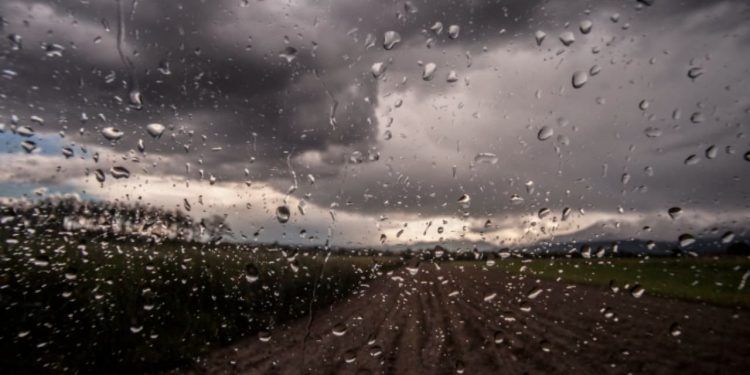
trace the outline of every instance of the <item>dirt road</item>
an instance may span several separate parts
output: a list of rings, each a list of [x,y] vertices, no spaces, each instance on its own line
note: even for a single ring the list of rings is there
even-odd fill
[[[524,373],[597,374],[660,373],[731,374],[750,373],[750,325],[748,312],[654,297],[647,292],[637,299],[629,291],[537,280],[527,276],[512,275],[497,270],[487,271],[478,266],[437,265],[424,262],[413,276],[406,267],[374,282],[359,294],[317,313],[311,325],[309,338],[305,340],[307,323],[305,319],[270,331],[270,341],[262,335],[213,353],[190,372],[195,373],[292,374],[453,374],[520,374]]]

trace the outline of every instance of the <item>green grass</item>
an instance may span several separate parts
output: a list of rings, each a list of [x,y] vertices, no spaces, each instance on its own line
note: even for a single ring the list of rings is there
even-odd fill
[[[739,306],[750,307],[750,285],[746,285],[742,290],[738,290],[743,274],[750,269],[750,259],[737,257],[703,257],[699,258],[653,258],[649,259],[631,258],[585,259],[509,259],[498,261],[494,268],[514,273],[525,272],[536,277],[555,280],[559,278],[566,282],[602,286],[608,286],[612,282],[621,288],[638,284],[645,288],[647,294],[693,301],[698,301],[725,306]]]
[[[79,372],[88,373],[138,373],[158,371],[188,364],[206,352],[257,332],[306,315],[312,302],[313,289],[324,261],[325,253],[292,253],[248,246],[168,243],[160,244],[91,241],[87,239],[52,236],[22,238],[18,244],[8,244],[4,236],[0,245],[0,357],[0,368],[7,373]],[[398,264],[394,258],[331,255],[318,285],[314,308],[318,309],[342,299],[355,292],[358,286]],[[246,268],[250,263],[258,269],[259,280],[248,282]]]

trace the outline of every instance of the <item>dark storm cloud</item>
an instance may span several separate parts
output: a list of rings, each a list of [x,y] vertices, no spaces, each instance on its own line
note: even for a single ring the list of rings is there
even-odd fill
[[[82,111],[92,115],[102,113],[108,118],[100,126],[114,125],[130,133],[130,129],[142,131],[142,126],[151,121],[179,125],[192,117],[209,118],[204,122],[191,125],[196,134],[210,134],[209,143],[218,141],[228,148],[243,146],[256,133],[255,157],[270,162],[280,159],[282,150],[324,149],[331,144],[354,144],[367,141],[372,129],[367,120],[377,99],[374,93],[375,81],[361,80],[363,68],[350,69],[353,63],[340,58],[346,49],[350,53],[365,49],[340,36],[327,37],[319,49],[314,46],[315,40],[298,37],[292,24],[277,26],[267,21],[247,28],[249,36],[233,38],[216,32],[215,26],[244,20],[239,13],[252,11],[232,2],[221,4],[191,2],[177,12],[173,3],[140,3],[131,16],[128,4],[124,6],[126,29],[126,55],[134,62],[137,82],[146,104],[143,110],[128,110],[126,104],[115,102],[114,95],[127,100],[129,75],[113,48],[102,50],[89,45],[100,33],[113,39],[116,32],[116,5],[113,1],[106,6],[72,3],[46,4],[57,16],[71,15],[57,26],[65,29],[69,21],[101,28],[87,35],[89,40],[70,40],[64,31],[38,37],[50,43],[55,42],[68,47],[61,57],[47,57],[34,45],[41,42],[30,35],[24,36],[25,47],[22,51],[8,51],[5,56],[20,77],[8,82],[8,92],[13,92],[6,105],[20,115],[24,112],[36,114],[41,110],[53,116],[66,113],[69,121],[74,124]],[[37,28],[40,5],[12,3],[7,7],[25,16],[10,21],[6,31],[23,35],[26,30]],[[289,63],[277,56],[285,47],[282,32],[273,33],[278,27],[288,34],[289,45],[299,51],[296,59]],[[147,139],[145,144],[152,152],[167,153],[173,151]],[[162,61],[168,62],[172,74],[165,76],[156,69]],[[330,125],[329,117],[335,100],[339,103],[335,113],[336,127]],[[134,146],[135,136],[117,146],[124,151]],[[101,138],[95,130],[83,142],[101,142]],[[51,80],[57,89],[37,91],[29,88],[49,86]],[[36,109],[20,110],[20,103],[35,103]],[[235,161],[238,154],[224,155],[223,163]],[[117,78],[106,84],[105,77],[113,71]],[[105,62],[95,60],[98,54],[110,56]],[[60,96],[61,91],[75,92],[75,96]],[[111,29],[108,33],[100,23],[109,24]],[[67,42],[82,46],[73,50]],[[34,70],[48,73],[35,75]]]

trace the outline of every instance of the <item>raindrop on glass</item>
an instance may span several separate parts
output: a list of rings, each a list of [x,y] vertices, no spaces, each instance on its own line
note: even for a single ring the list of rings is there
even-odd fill
[[[573,74],[572,79],[572,86],[577,89],[583,87],[587,81],[588,79],[588,75],[586,72],[582,71],[577,71]]]

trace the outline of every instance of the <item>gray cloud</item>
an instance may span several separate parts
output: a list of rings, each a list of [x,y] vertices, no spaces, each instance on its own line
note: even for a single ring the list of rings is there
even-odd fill
[[[642,226],[673,205],[702,212],[747,211],[749,199],[742,176],[748,165],[742,158],[749,147],[745,131],[750,120],[750,85],[744,52],[750,43],[747,5],[743,1],[659,3],[644,8],[635,1],[575,2],[410,1],[419,10],[411,14],[402,1],[248,2],[230,0],[219,2],[138,2],[135,10],[125,1],[125,54],[132,60],[145,104],[141,111],[127,106],[129,73],[115,49],[117,2],[8,2],[0,6],[5,23],[2,33],[22,35],[24,44],[20,51],[5,43],[0,68],[16,71],[18,76],[3,80],[0,114],[6,124],[14,113],[26,124],[30,115],[44,116],[46,124],[34,129],[51,137],[64,128],[67,142],[110,150],[105,163],[119,162],[142,139],[148,154],[137,156],[151,174],[185,175],[195,180],[200,169],[224,182],[259,180],[284,194],[293,183],[286,157],[290,156],[300,184],[295,194],[324,209],[336,202],[338,211],[373,217],[397,214],[505,219],[531,214],[546,206],[558,213],[564,207],[616,214],[620,210],[642,216]],[[569,85],[574,70],[587,71],[596,64],[602,69],[577,91]],[[112,146],[98,132],[104,126],[116,126],[127,133]],[[404,40],[389,52],[381,47],[384,31],[397,30]],[[143,127],[152,121],[170,125],[166,135],[151,139]],[[61,57],[47,56],[40,43],[57,43],[65,47]],[[437,64],[435,78],[424,82],[420,62]],[[496,164],[476,163],[473,158],[484,151],[498,155]],[[573,31],[577,42],[565,47],[557,38],[563,31]],[[388,65],[384,76],[376,79],[369,70],[376,61]],[[536,134],[546,125],[555,131],[551,140],[539,141]],[[578,23],[587,18],[594,23],[590,35],[579,32]],[[455,202],[462,193],[472,196],[472,205],[465,209]],[[278,56],[289,46],[298,51],[291,63]],[[692,81],[686,75],[691,67],[703,67],[703,75]],[[446,29],[453,24],[461,26],[458,39],[450,39]],[[706,159],[705,150],[713,144],[719,152],[715,160]],[[540,47],[533,40],[536,29],[548,34]],[[429,29],[438,20],[445,27],[439,36]],[[702,158],[697,165],[684,165],[690,154]],[[659,128],[660,137],[646,137],[646,128]],[[349,161],[354,152],[362,153],[362,165]],[[445,82],[450,70],[456,70],[458,82]],[[705,120],[694,124],[689,118],[698,111]],[[644,112],[638,108],[641,100],[651,103]],[[368,34],[375,38],[375,46],[367,47]],[[679,120],[671,116],[676,108],[683,113]],[[160,73],[167,61],[171,75]],[[308,174],[315,176],[315,185],[305,181]],[[378,229],[368,228],[369,236],[377,237]],[[79,119],[84,111],[90,119],[83,124]],[[514,194],[524,199],[519,205],[511,199]],[[618,232],[609,226],[600,232]]]

